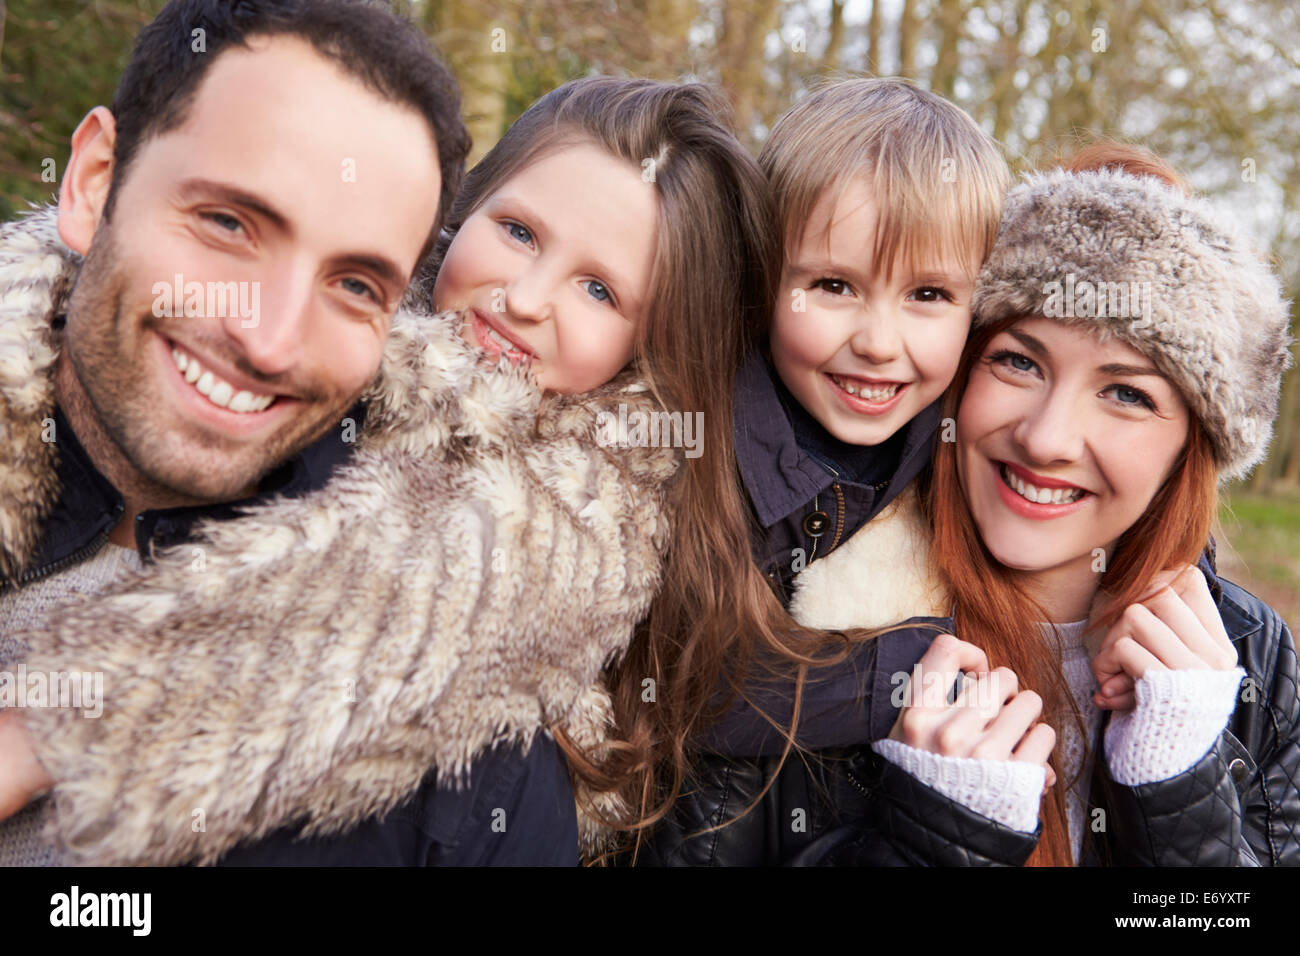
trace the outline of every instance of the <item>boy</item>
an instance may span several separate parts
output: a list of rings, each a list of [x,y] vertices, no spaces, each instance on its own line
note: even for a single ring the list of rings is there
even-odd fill
[[[734,432],[737,463],[753,509],[752,557],[789,609],[796,576],[897,502],[869,531],[885,562],[898,559],[892,548],[917,532],[914,495],[901,495],[926,467],[939,423],[938,401],[952,379],[969,329],[975,278],[994,245],[1010,172],[996,144],[966,114],[944,99],[894,79],[855,79],[828,85],[795,106],[778,121],[760,155],[783,231],[785,256],[768,347],[753,354],[736,375]],[[782,769],[798,684],[752,685],[747,698],[693,744],[722,757],[699,757],[672,815],[655,833],[646,858],[651,864],[736,865],[787,862],[825,829],[851,780],[830,762],[793,759]],[[889,731],[867,726],[869,693],[889,692],[886,652],[874,641],[860,644],[841,666],[817,672],[802,693],[796,739],[800,747],[821,749],[865,743]],[[843,596],[860,624],[865,601],[881,626],[919,613],[907,597],[865,579],[861,593]],[[800,608],[800,623],[831,628],[839,608]]]

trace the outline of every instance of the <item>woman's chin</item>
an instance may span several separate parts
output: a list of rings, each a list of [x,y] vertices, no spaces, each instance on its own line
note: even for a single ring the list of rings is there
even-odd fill
[[[1071,549],[1062,549],[1058,545],[1040,540],[1015,537],[984,539],[985,546],[997,562],[1008,569],[1029,573],[1045,571],[1071,562],[1080,556]]]

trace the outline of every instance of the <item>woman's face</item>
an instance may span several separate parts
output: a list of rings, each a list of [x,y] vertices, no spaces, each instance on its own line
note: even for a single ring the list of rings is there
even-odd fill
[[[463,336],[490,356],[532,366],[541,389],[565,393],[586,392],[612,379],[631,359],[638,328],[649,305],[651,275],[657,240],[659,206],[655,186],[643,180],[638,168],[595,145],[582,143],[546,155],[522,169],[492,194],[461,226],[447,253],[436,280],[434,298],[438,310],[467,310]]]
[[[1004,566],[1034,573],[1070,566],[1102,572],[1118,538],[1138,520],[1161,487],[1187,439],[1190,414],[1180,394],[1142,353],[1112,338],[1103,345],[1097,334],[1044,318],[1028,318],[993,337],[975,362],[959,408],[957,423],[957,465],[962,486],[981,537],[993,556]]]

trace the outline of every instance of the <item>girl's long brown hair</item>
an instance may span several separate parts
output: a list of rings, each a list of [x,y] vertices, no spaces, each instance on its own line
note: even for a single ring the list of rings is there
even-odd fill
[[[985,649],[991,666],[1008,666],[1018,675],[1021,687],[1035,690],[1044,699],[1043,720],[1059,732],[1070,722],[1083,734],[1083,722],[1065,683],[1058,659],[1033,622],[1048,621],[1048,615],[1027,592],[1017,574],[996,561],[981,541],[958,477],[956,444],[940,441],[922,498],[933,531],[932,558],[954,597],[954,634]],[[1196,562],[1212,530],[1218,499],[1218,468],[1208,436],[1193,415],[1186,441],[1166,480],[1138,521],[1120,538],[1098,585],[1113,599],[1092,626],[1108,629],[1128,606],[1144,596],[1153,575],[1176,566]],[[1108,141],[1094,144],[1061,165],[1075,172],[1111,167],[1161,178],[1175,188],[1186,189],[1179,175],[1148,150]],[[1058,780],[1042,809],[1043,835],[1029,865],[1072,865],[1064,795],[1076,782],[1065,779],[1053,755]],[[952,385],[944,398],[944,416],[954,420],[972,369],[994,337],[1024,317],[1013,315],[975,332],[968,343]]]
[[[571,770],[591,792],[620,795],[621,809],[586,807],[613,827],[633,828],[653,822],[679,786],[684,742],[700,703],[714,697],[720,657],[713,649],[745,646],[739,637],[753,621],[752,606],[785,616],[750,559],[748,503],[738,485],[731,433],[735,373],[766,331],[781,266],[780,238],[763,172],[734,134],[726,98],[709,86],[612,77],[592,77],[568,82],[540,99],[514,123],[495,147],[470,171],[434,253],[432,271],[416,286],[415,298],[428,302],[437,268],[461,225],[508,179],[536,160],[572,144],[592,143],[633,164],[659,199],[659,228],[648,303],[632,361],[665,409],[703,413],[702,455],[684,460],[673,495],[672,530],[660,596],[623,657],[607,674],[618,725],[600,753],[588,753],[556,731]],[[656,789],[655,770],[675,759],[678,773],[665,793]],[[703,643],[683,640],[699,619],[712,636]],[[644,678],[656,681],[655,701],[642,701]]]

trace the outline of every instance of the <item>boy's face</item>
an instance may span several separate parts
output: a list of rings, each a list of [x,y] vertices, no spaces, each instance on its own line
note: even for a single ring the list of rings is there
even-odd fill
[[[817,205],[798,248],[788,249],[771,337],[773,362],[783,382],[803,407],[835,437],[849,444],[868,446],[882,443],[942,394],[954,376],[971,321],[971,299],[980,262],[976,253],[967,261],[909,262],[898,256],[891,274],[883,275],[872,260],[878,219],[870,184],[858,178],[846,189],[833,209],[829,192]]]
[[[103,218],[115,129],[111,114],[97,109],[79,128],[60,203],[60,233],[86,260],[69,304],[66,345],[78,388],[125,465],[124,478],[165,490],[178,500],[227,501],[336,424],[377,371],[389,325],[437,213],[441,178],[437,148],[427,123],[415,110],[387,101],[298,39],[255,37],[249,47],[224,50],[204,78],[181,126],[143,141],[116,194],[110,219]]]

